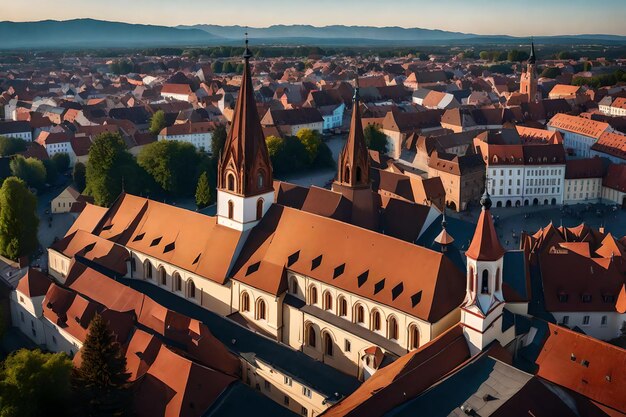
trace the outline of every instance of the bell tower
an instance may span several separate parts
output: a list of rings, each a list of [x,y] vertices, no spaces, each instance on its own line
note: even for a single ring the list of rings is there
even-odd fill
[[[274,196],[272,168],[254,97],[249,61],[252,55],[248,47],[248,41],[246,32],[243,76],[231,127],[218,164],[217,195],[217,210],[218,224],[242,231],[248,230],[258,224],[273,202]]]
[[[538,83],[536,69],[535,65],[536,63],[535,51],[534,46],[534,41],[531,44],[531,50],[529,58],[527,62],[527,66],[526,71],[522,73],[520,83],[520,93],[526,95],[529,102],[533,102],[538,100],[537,92],[538,90]]]
[[[499,241],[490,210],[492,203],[486,187],[481,200],[482,209],[480,214],[472,241],[466,253],[467,271],[466,296],[461,308],[461,322],[464,328],[464,333],[470,345],[473,354],[482,350],[490,343],[497,339],[502,341],[502,316],[504,305],[504,299],[502,291],[503,260],[505,252]]]

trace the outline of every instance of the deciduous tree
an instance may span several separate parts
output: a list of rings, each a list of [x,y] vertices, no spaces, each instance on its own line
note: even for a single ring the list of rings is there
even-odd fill
[[[173,195],[182,196],[189,196],[193,195],[195,181],[197,173],[197,168],[200,158],[194,146],[189,143],[165,140],[152,143],[144,148],[138,156],[138,163],[154,180],[164,191]]]
[[[26,141],[18,138],[12,138],[0,136],[0,156],[8,156],[13,155],[19,152],[22,152],[26,150],[28,145]]]
[[[15,260],[22,256],[28,255],[34,251],[38,244],[37,233],[39,222],[36,212],[37,201],[35,196],[30,192],[23,181],[14,177],[9,177],[4,182],[0,190],[0,253],[9,258]]]
[[[149,131],[154,135],[158,135],[162,129],[166,127],[166,122],[165,113],[161,110],[159,110],[153,114],[150,121],[150,126]]]
[[[383,154],[387,153],[388,149],[387,148],[388,145],[386,135],[375,125],[368,125],[364,130],[364,136],[366,143],[369,149],[377,151]]]
[[[84,164],[78,161],[74,166],[73,173],[73,177],[74,185],[77,190],[82,193],[85,188],[86,184],[86,168]]]
[[[11,160],[10,164],[11,174],[23,180],[29,186],[37,189],[42,190],[46,182],[46,169],[42,161],[38,159],[30,157],[25,159],[22,155],[18,155]]]

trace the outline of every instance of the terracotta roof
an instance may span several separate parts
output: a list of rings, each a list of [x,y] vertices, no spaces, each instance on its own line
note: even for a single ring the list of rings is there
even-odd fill
[[[97,236],[110,240],[128,248],[151,256],[221,284],[225,282],[237,246],[241,238],[241,232],[217,224],[217,218],[124,193],[109,210],[94,232]],[[176,219],[175,223],[168,219]]]
[[[25,295],[31,298],[43,296],[47,293],[48,289],[52,282],[48,276],[42,272],[36,269],[28,268],[26,275],[20,279],[16,289]]]
[[[609,124],[577,116],[573,116],[561,113],[558,113],[549,121],[548,126],[556,129],[565,130],[571,132],[598,139],[601,135],[604,132],[609,128]]]
[[[212,132],[215,128],[215,122],[187,122],[173,125],[165,128],[160,132],[160,135],[167,136],[171,136],[184,135],[205,133]]]
[[[626,160],[626,135],[621,134],[617,133],[607,132],[603,132],[598,139],[597,142],[592,145],[591,149],[600,152],[622,159]]]
[[[569,97],[574,96],[581,91],[581,87],[579,86],[561,84],[557,84],[550,90],[549,95],[551,98],[556,97],[562,97],[566,96]]]
[[[91,234],[95,229],[98,223],[100,222],[107,212],[107,208],[102,207],[91,204],[87,204],[78,217],[74,222],[68,231],[66,235],[67,236],[79,230],[83,230]]]
[[[465,282],[464,275],[448,258],[437,252],[381,234],[295,209],[273,205],[258,226],[253,229],[234,269],[233,278],[272,294],[278,294],[286,289],[285,269],[289,269],[396,309],[430,322],[436,322],[461,304],[464,294]]]
[[[458,324],[425,345],[414,351],[408,353],[387,366],[379,370],[367,380],[353,393],[326,411],[323,416],[330,417],[373,417],[382,415],[415,396],[423,392],[470,358],[470,352],[461,325]]]
[[[608,168],[607,173],[603,181],[603,186],[622,192],[626,192],[626,164],[611,164]]]
[[[622,314],[626,313],[626,284],[623,284],[618,297],[616,304],[616,311],[621,314]]]
[[[536,361],[538,366],[537,375],[551,382],[567,388],[603,405],[609,407],[622,413],[626,413],[626,371],[626,350],[558,326],[548,323],[549,332]]]
[[[565,178],[568,179],[595,178],[603,178],[606,170],[605,163],[600,157],[594,157],[596,158],[580,159],[570,159],[566,160]]]
[[[175,94],[188,95],[192,93],[192,91],[189,85],[187,84],[178,84],[168,83],[163,85],[161,90],[161,94]]]
[[[494,261],[500,259],[505,253],[504,249],[501,245],[494,226],[492,216],[487,206],[487,210],[483,205],[478,221],[474,235],[470,245],[465,255],[472,259],[482,261]]]

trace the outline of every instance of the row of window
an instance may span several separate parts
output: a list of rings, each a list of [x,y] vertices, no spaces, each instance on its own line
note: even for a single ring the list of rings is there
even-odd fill
[[[149,260],[145,260],[143,266],[143,278],[147,280],[154,280],[154,268]],[[190,277],[185,284],[185,296],[188,298],[195,299],[196,295],[196,287],[194,282]],[[183,286],[182,277],[178,272],[174,272],[172,279],[172,290],[176,292],[182,292]],[[157,277],[156,276],[158,285],[167,286],[167,274],[164,267],[160,266],[158,270]],[[135,273],[136,267],[136,263],[135,258],[131,258],[131,271]]]
[[[589,315],[584,315],[583,318],[582,325],[587,326],[591,325],[591,319]],[[569,325],[570,318],[568,315],[564,315],[566,316],[563,316],[561,324],[567,326]],[[605,314],[601,317],[601,321],[600,325],[602,326],[606,326],[608,322],[608,318]]]
[[[601,296],[604,303],[613,304],[615,303],[616,299],[615,295],[611,294],[605,294]],[[559,302],[563,303],[567,303],[569,299],[569,294],[564,292],[560,292],[558,296]],[[584,303],[591,303],[593,298],[591,294],[580,294],[580,300]]]

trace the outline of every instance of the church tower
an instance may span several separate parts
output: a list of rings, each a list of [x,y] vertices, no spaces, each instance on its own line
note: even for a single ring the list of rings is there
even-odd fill
[[[332,185],[332,191],[340,193],[351,202],[352,206],[351,222],[358,226],[372,230],[377,230],[379,223],[379,216],[377,202],[377,194],[372,191],[370,176],[370,166],[369,153],[364,136],[359,101],[359,88],[357,79],[353,100],[353,108],[349,135],[338,159],[338,170],[336,179]]]
[[[358,78],[357,84],[355,88],[353,100],[353,109],[350,130],[346,143],[338,159],[338,169],[337,178],[333,187],[333,191],[336,188],[367,189],[371,189],[369,174],[370,167],[369,154],[364,136],[359,103],[360,98],[359,93]]]
[[[521,77],[520,86],[520,93],[526,95],[529,102],[533,102],[538,100],[537,92],[538,90],[537,84],[538,85],[536,69],[535,65],[536,63],[535,51],[534,46],[534,41],[531,44],[531,50],[529,58],[527,62],[527,67],[526,71],[522,73]]]
[[[217,210],[218,224],[242,231],[248,230],[256,225],[267,211],[273,202],[274,198],[272,168],[254,97],[254,93],[249,64],[249,60],[252,55],[248,47],[248,38],[243,56],[244,62],[243,76],[231,127],[218,164],[217,195]]]
[[[505,251],[499,241],[490,210],[492,203],[486,188],[481,200],[482,208],[472,241],[466,253],[467,270],[466,296],[461,308],[461,322],[464,328],[464,333],[474,354],[482,350],[490,343],[497,339],[504,345],[502,329],[502,318],[504,303],[502,288],[503,260]]]

